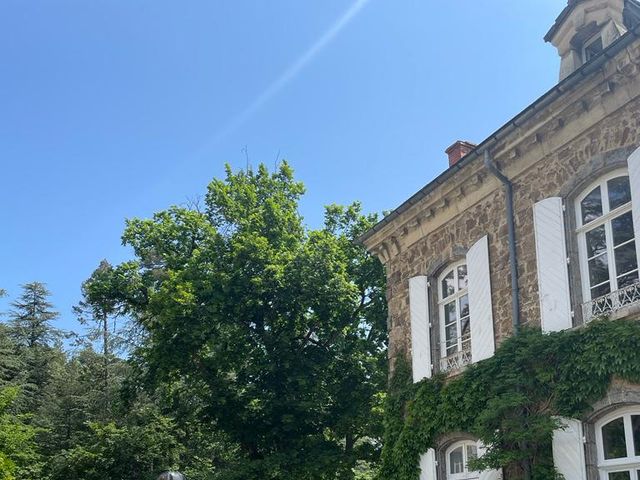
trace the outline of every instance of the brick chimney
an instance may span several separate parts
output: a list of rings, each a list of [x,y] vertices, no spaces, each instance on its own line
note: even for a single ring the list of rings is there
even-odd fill
[[[444,152],[448,155],[449,161],[449,166],[451,167],[474,149],[478,145],[465,141],[458,140]]]

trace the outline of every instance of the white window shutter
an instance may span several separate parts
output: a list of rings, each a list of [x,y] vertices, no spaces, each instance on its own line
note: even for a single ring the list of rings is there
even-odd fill
[[[562,199],[558,197],[551,197],[534,204],[534,224],[537,260],[537,270],[542,332],[561,331],[572,327],[571,304],[570,297],[564,217]]]
[[[487,470],[480,472],[478,480],[502,480],[503,476],[501,470]],[[486,448],[480,440],[477,445],[478,451],[478,457],[481,458],[484,454],[486,452]]]
[[[628,160],[628,168],[631,191],[632,203],[632,213],[635,233],[640,232],[640,148],[632,153]],[[637,258],[640,258],[640,242],[636,241]],[[636,237],[639,235],[636,233]]]
[[[564,476],[565,480],[584,480],[586,476],[585,454],[584,453],[582,423],[578,420],[572,419],[560,418],[562,423],[567,428],[555,430],[552,443],[554,463],[557,470]]]
[[[428,287],[427,276],[418,276],[409,279],[410,314],[412,349],[412,366],[414,383],[426,378],[432,378],[431,344],[429,318]]]
[[[435,449],[429,449],[425,454],[421,455],[420,460],[420,480],[437,480],[437,468]]]
[[[470,310],[472,362],[474,363],[493,356],[495,349],[494,327],[493,323],[489,260],[488,237],[485,236],[470,248],[467,254],[469,305]]]

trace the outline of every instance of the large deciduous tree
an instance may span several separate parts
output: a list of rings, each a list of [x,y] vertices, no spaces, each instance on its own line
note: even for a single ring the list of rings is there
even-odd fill
[[[359,205],[327,207],[324,227],[314,230],[306,227],[297,207],[305,187],[295,179],[286,162],[270,174],[265,167],[234,173],[228,167],[226,179],[210,183],[204,205],[195,208],[173,207],[145,220],[129,220],[122,241],[133,248],[136,259],[93,276],[84,287],[91,303],[91,292],[100,292],[98,300],[108,305],[112,313],[127,314],[144,329],[144,340],[135,355],[152,386],[180,382],[176,392],[187,392],[201,408],[201,415],[238,446],[238,462],[219,465],[222,478],[263,479],[350,479],[378,454],[380,434],[379,400],[386,381],[386,309],[382,266],[353,241],[376,221],[374,216],[362,216]]]

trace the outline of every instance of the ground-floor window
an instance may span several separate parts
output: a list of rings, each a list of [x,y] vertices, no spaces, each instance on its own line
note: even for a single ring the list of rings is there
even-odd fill
[[[606,416],[596,424],[596,430],[598,454],[598,464],[601,480],[640,480],[640,407],[634,407],[620,410]]]
[[[455,443],[448,448],[446,452],[447,480],[470,480],[479,478],[479,472],[470,470],[468,463],[471,460],[477,458],[478,453],[477,446],[477,442],[466,440]]]

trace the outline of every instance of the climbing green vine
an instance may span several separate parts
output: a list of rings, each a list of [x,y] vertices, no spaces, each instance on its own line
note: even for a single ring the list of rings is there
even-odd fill
[[[476,436],[487,446],[487,454],[474,462],[474,469],[504,468],[511,473],[510,478],[520,478],[524,469],[530,469],[533,480],[548,480],[556,478],[551,451],[552,431],[558,427],[556,416],[578,418],[590,410],[592,403],[603,398],[614,377],[640,384],[640,322],[625,320],[598,320],[581,329],[547,334],[531,329],[504,341],[491,358],[470,366],[459,376],[447,382],[442,376],[412,384],[410,367],[402,360],[397,360],[386,403],[385,439],[379,480],[417,480],[419,476],[419,456],[429,448],[435,447],[438,436],[451,432],[467,432]]]

